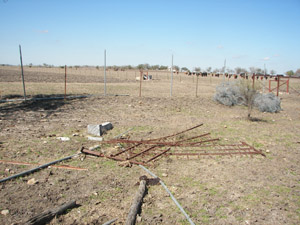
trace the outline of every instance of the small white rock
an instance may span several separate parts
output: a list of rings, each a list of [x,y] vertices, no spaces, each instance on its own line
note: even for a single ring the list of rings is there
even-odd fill
[[[6,210],[2,210],[1,213],[1,214],[5,216],[9,214],[9,210],[5,209]]]
[[[162,177],[167,177],[168,175],[169,174],[163,173],[162,172]]]
[[[37,183],[39,181],[35,180],[35,178],[33,178],[27,181],[28,186],[29,185],[33,185]]]
[[[48,142],[47,141],[43,141],[43,144],[47,144]]]
[[[141,216],[137,216],[136,218],[136,222],[140,222],[139,223],[142,221],[142,217]]]
[[[70,138],[68,137],[57,137],[58,140],[65,141],[70,141]]]
[[[266,150],[266,153],[269,153],[270,151],[271,150]]]

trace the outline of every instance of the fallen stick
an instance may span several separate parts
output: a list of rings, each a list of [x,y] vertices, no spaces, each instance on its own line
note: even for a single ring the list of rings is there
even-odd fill
[[[30,219],[26,222],[24,223],[27,225],[38,225],[45,224],[55,217],[55,216],[63,214],[66,210],[73,208],[77,206],[76,201],[73,200],[58,207],[50,210],[48,210]]]
[[[8,164],[19,165],[41,165],[43,164],[35,163],[22,162],[12,161],[0,160],[0,163]],[[76,167],[66,165],[62,165],[58,166],[57,165],[53,165],[50,167],[57,168],[65,169],[76,170],[87,170],[89,169]]]
[[[127,219],[125,224],[128,225],[134,225],[136,220],[136,215],[137,215],[142,203],[142,201],[146,191],[146,180],[141,180],[140,183],[138,191],[131,206]]]
[[[22,176],[27,175],[31,173],[35,172],[41,169],[46,168],[49,166],[65,160],[71,159],[72,157],[77,156],[80,154],[81,154],[81,152],[58,160],[45,164],[42,165],[32,169],[25,171],[22,172],[11,176],[6,178],[1,179],[0,182],[1,183],[5,181],[9,180]]]

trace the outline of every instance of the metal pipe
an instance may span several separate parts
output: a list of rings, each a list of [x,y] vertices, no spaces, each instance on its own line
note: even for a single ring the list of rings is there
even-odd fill
[[[29,170],[25,171],[22,172],[0,180],[0,183],[16,178],[22,176],[27,175],[31,173],[35,172],[41,169],[45,168],[49,166],[65,160],[71,159],[71,158],[80,154],[82,153],[78,153],[55,161],[45,164]]]
[[[23,85],[24,99],[26,102],[26,92],[25,87],[24,74],[23,67],[22,56],[21,45],[19,45],[20,57],[21,68],[22,78]]]
[[[106,48],[104,51],[104,95],[106,95]]]
[[[171,84],[170,93],[170,97],[172,97],[172,93],[173,79],[173,55],[172,53],[172,57],[171,68]]]
[[[139,166],[152,176],[155,178],[158,178],[160,183],[164,188],[170,196],[171,198],[180,210],[184,215],[191,225],[195,225],[194,223],[188,215],[184,210],[176,199],[169,190],[166,185],[162,182],[160,178],[156,176],[156,175],[146,168],[144,166],[140,165]]]

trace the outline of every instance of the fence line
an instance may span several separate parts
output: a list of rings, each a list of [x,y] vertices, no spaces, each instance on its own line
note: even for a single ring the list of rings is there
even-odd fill
[[[26,83],[26,95],[30,98],[53,97],[83,96],[100,95],[105,94],[104,87],[104,76],[106,71],[107,89],[107,95],[124,95],[139,96],[139,89],[141,84],[143,97],[170,97],[170,85],[171,71],[164,71],[152,70],[143,72],[148,75],[149,79],[144,81],[144,79],[137,81],[136,78],[140,76],[140,70],[118,70],[108,69],[104,71],[103,67],[74,67],[69,66],[59,67],[24,66],[24,83]],[[215,93],[215,87],[219,85],[223,81],[224,77],[213,74],[206,76],[187,75],[183,73],[174,72],[173,77],[172,96],[177,97],[184,97],[188,96],[193,97],[210,96]],[[18,99],[22,98],[22,83],[20,66],[0,66],[0,87],[1,99]],[[300,79],[290,79],[289,85],[291,94],[300,94]],[[261,91],[268,91],[268,81],[259,77],[254,80],[259,87]],[[241,79],[241,76],[227,76],[225,80],[231,82],[237,79]],[[278,91],[284,92],[282,85]],[[252,79],[249,75],[248,79]]]

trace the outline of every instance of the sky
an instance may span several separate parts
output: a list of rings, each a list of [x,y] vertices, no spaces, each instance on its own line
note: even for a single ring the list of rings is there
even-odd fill
[[[207,67],[222,68],[226,58],[226,69],[257,67],[263,69],[265,64],[268,71],[274,70],[279,74],[300,68],[300,0],[195,0],[135,0],[31,0],[0,0],[0,64],[9,64],[16,65],[20,64],[19,44],[22,48],[23,64],[41,65],[45,63],[58,66],[63,65],[79,65],[104,66],[104,52],[106,48],[106,59],[107,65],[130,65],[134,66],[145,63],[171,66],[172,56],[174,65],[181,67],[187,67],[191,70],[198,66],[204,71]]]

